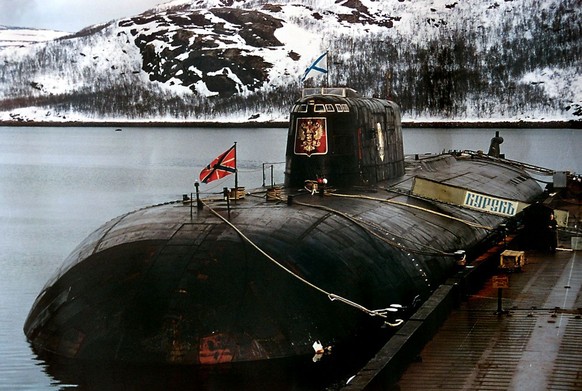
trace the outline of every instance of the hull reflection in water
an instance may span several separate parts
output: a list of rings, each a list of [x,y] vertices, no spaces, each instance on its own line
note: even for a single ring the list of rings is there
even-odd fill
[[[45,362],[44,371],[64,388],[68,385],[77,390],[94,391],[106,390],[110,391],[119,390],[177,391],[184,390],[216,391],[233,390],[243,391],[272,390],[315,391],[340,389],[373,355],[394,331],[387,329],[381,329],[365,338],[357,341],[357,345],[337,347],[332,354],[326,355],[317,361],[313,361],[313,355],[254,362],[224,364],[209,366],[134,364],[119,362],[88,361],[71,359],[45,353],[38,356]]]

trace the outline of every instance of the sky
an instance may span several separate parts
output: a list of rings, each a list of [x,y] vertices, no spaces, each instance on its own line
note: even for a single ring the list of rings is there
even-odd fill
[[[24,27],[57,30],[69,32],[74,32],[91,25],[135,15],[163,3],[168,0],[0,0],[0,25],[15,27]]]

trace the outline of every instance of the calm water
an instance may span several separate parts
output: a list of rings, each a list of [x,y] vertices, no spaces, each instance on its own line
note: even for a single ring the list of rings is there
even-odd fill
[[[283,162],[287,129],[217,129],[129,128],[117,133],[113,128],[22,128],[0,127],[0,390],[100,389],[98,379],[85,378],[82,388],[61,367],[49,366],[34,355],[23,334],[22,327],[31,305],[45,283],[72,249],[91,232],[106,221],[118,215],[143,206],[182,198],[182,194],[194,191],[193,183],[201,168],[236,141],[239,161],[239,185],[249,188],[262,185],[263,179],[262,166],[264,162]],[[508,158],[555,169],[582,173],[582,130],[510,129],[500,132],[505,140],[501,148]],[[495,130],[485,129],[404,129],[405,153],[421,153],[457,149],[487,150]],[[181,384],[184,388],[195,389],[195,383],[168,383],[166,379],[183,376],[170,371],[149,371],[149,376],[121,377],[115,384],[121,389],[147,389],[147,385],[158,384],[162,389]],[[203,192],[218,192],[225,186],[233,186],[232,178],[201,187]],[[292,384],[295,374],[276,373],[272,375]],[[282,165],[275,165],[275,182],[282,182]],[[238,388],[236,383],[222,383],[215,388]],[[110,367],[104,373],[114,373]]]

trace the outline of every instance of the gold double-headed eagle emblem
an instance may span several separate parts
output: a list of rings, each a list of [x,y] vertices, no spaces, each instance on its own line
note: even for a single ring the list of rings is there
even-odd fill
[[[296,145],[296,152],[303,153],[310,155],[313,153],[326,153],[320,149],[324,140],[325,128],[324,119],[318,118],[307,118],[309,119],[304,119],[298,123]]]

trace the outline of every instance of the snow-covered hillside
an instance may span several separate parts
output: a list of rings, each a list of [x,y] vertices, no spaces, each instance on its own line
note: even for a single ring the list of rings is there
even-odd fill
[[[49,41],[65,36],[69,33],[59,31],[38,29],[22,28],[17,28],[0,25],[0,48],[9,47],[20,47],[33,43]]]
[[[329,49],[330,76],[307,80],[309,85],[348,85],[367,95],[385,95],[387,91],[402,107],[407,121],[578,121],[582,115],[581,9],[575,0],[518,0],[510,1],[482,0],[467,2],[448,0],[324,0],[267,2],[255,0],[174,0],[138,15],[102,25],[91,26],[71,36],[43,43],[0,50],[0,121],[217,121],[242,122],[252,118],[257,121],[285,121],[290,103],[299,96],[301,75],[316,57]]]

